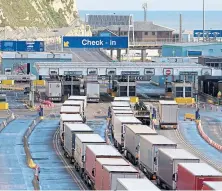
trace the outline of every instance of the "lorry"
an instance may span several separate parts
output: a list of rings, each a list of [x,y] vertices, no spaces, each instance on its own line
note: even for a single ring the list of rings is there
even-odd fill
[[[102,189],[100,190],[114,190],[116,187],[117,183],[117,179],[120,178],[130,178],[135,179],[139,178],[139,172],[132,166],[104,166],[102,173],[102,179],[100,180]]]
[[[116,107],[131,107],[130,104],[131,103],[125,102],[119,102],[113,101],[115,102],[111,102],[111,108]]]
[[[130,166],[130,165],[125,159],[121,158],[98,158],[96,159],[95,176],[95,189],[98,190],[102,190],[102,181],[101,181],[103,177],[103,174],[102,174],[104,166]]]
[[[83,101],[76,101],[70,100],[66,100],[63,104],[63,106],[79,106],[80,108],[81,113],[84,113]]]
[[[58,101],[58,102],[62,101],[62,86],[61,81],[51,80],[47,80],[46,83],[46,89],[45,94],[46,92],[46,98],[51,101]]]
[[[114,124],[114,118],[117,116],[134,116],[134,114],[132,110],[131,109],[129,110],[113,110],[112,113],[112,124]]]
[[[158,165],[157,176],[157,185],[165,189],[174,190],[175,190],[177,186],[176,186],[178,167],[178,163],[199,163],[200,161],[200,159],[194,156],[185,150],[183,149],[159,149],[158,152],[158,157],[157,161]]]
[[[204,181],[203,184],[202,190],[214,191],[218,191],[222,189],[222,181],[220,182],[206,181]]]
[[[100,85],[98,81],[87,81],[85,89],[87,90],[85,90],[87,98],[87,102],[95,102],[99,103],[100,97]]]
[[[138,119],[133,116],[115,116],[114,119],[112,131],[113,131],[114,141],[114,145],[122,154],[123,152],[124,145],[125,131],[125,125],[134,124],[142,124],[142,122],[138,120]]]
[[[130,97],[115,97],[114,100],[114,102],[126,102],[130,103]]]
[[[60,112],[60,114],[81,114],[81,107],[77,106],[62,106]]]
[[[178,166],[178,173],[177,178],[178,176],[177,183],[177,190],[201,190],[203,186],[203,182],[206,181],[211,181],[215,182],[216,181],[221,182],[222,180],[222,173],[212,167],[206,163],[179,163]]]
[[[76,134],[75,145],[75,150],[74,155],[75,163],[74,165],[77,171],[79,171],[81,176],[83,177],[83,174],[85,166],[85,160],[86,146],[89,145],[106,145],[106,141],[100,136],[97,134]]]
[[[158,149],[163,148],[177,148],[177,144],[173,142],[167,138],[161,135],[141,135],[140,139],[140,143],[139,162],[139,167],[142,172],[149,178],[147,179],[155,180],[156,178],[156,174],[158,166],[157,165],[157,157]]]
[[[117,184],[115,189],[113,190],[116,191],[132,191],[136,190],[141,191],[162,191],[154,185],[151,181],[145,178],[144,179],[140,179],[124,178],[118,178],[117,180]]]
[[[60,117],[60,134],[61,146],[64,146],[64,128],[66,123],[75,123],[79,124],[83,123],[83,119],[80,114],[61,114]]]
[[[151,129],[151,128],[145,125],[126,125],[125,128],[125,132],[124,153],[125,157],[131,162],[135,165],[139,164],[138,163],[140,146],[140,136],[143,135],[157,135],[157,131],[156,133],[155,129]]]
[[[76,134],[84,133],[85,134],[92,134],[93,132],[93,131],[88,125],[84,124],[71,124],[67,123],[69,124],[65,124],[64,133],[64,155],[68,158],[69,158],[72,163],[74,163],[74,159],[75,145]]]
[[[92,188],[94,188],[95,182],[95,171],[96,159],[99,158],[122,158],[122,156],[113,146],[109,145],[87,145],[86,148],[85,167],[84,178],[89,186]]]
[[[67,99],[73,101],[83,101],[83,105],[84,111],[86,109],[87,105],[87,96],[71,96]]]
[[[132,110],[131,107],[112,107],[112,111],[117,110]]]
[[[160,100],[159,103],[159,120],[160,128],[162,129],[166,128],[170,128],[177,129],[178,121],[178,103],[177,105],[176,101],[170,101]]]

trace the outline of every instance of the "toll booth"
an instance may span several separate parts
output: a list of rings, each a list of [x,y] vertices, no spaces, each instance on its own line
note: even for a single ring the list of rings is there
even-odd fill
[[[65,76],[62,81],[63,91],[64,96],[76,95],[80,95],[80,91],[83,87],[82,86],[81,80],[75,77]]]
[[[182,97],[193,97],[193,91],[194,93],[193,87],[193,83],[189,82],[172,82],[172,94],[173,98]]]
[[[116,92],[116,96],[119,97],[126,97],[127,95],[128,87],[129,85],[129,96],[131,97],[136,96],[136,84],[135,80],[131,80],[130,78],[129,82],[127,79],[121,79],[117,80],[114,80],[112,84],[113,84],[113,88],[112,86],[113,92]]]

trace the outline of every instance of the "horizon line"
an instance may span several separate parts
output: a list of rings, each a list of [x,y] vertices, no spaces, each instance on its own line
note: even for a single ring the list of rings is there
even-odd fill
[[[107,11],[111,12],[116,11],[128,11],[126,12],[133,11],[139,11],[143,12],[143,10],[138,10],[140,9],[136,10],[98,10],[100,9],[96,10],[92,10],[88,9],[90,10],[84,9],[78,9],[78,11],[106,11],[107,13]],[[184,12],[193,11],[198,11],[203,12],[203,10],[148,10],[148,12],[157,11],[180,11]],[[210,11],[222,11],[220,10],[205,10],[205,12]]]

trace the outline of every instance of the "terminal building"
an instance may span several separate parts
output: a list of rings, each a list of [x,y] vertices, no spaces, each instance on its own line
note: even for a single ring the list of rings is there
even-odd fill
[[[162,50],[162,56],[165,57],[191,57],[208,56],[221,56],[222,52],[222,43],[202,43],[196,44],[198,43],[193,44],[191,43],[188,43],[184,44],[171,44],[163,45]]]
[[[155,24],[152,22],[135,21],[133,24],[133,30],[129,29],[129,26],[125,25],[111,25],[104,28],[98,28],[97,31],[96,36],[105,30],[111,31],[114,34],[119,35],[119,31],[120,32],[120,36],[128,36],[128,31],[130,34],[130,39],[132,39],[134,33],[134,38],[135,42],[149,42],[164,41],[168,41],[171,39],[172,39],[174,29],[173,29]]]
[[[72,54],[62,53],[38,52],[39,53],[29,52],[30,53],[25,52],[19,53],[21,52],[3,52],[1,56],[2,69],[2,73],[8,75],[17,75],[32,74],[38,76],[38,71],[37,73],[38,68],[35,68],[34,64],[37,62],[71,62],[72,60]]]

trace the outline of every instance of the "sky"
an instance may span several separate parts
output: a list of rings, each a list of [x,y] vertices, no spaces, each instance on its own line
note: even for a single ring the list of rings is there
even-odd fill
[[[79,10],[127,10],[142,10],[142,4],[146,2],[148,3],[148,10],[166,10],[164,11],[173,10],[191,10],[189,11],[196,10],[202,10],[203,0],[146,0],[95,0],[77,0],[77,6]],[[222,9],[222,0],[205,0],[205,4],[206,10],[216,10],[221,11]]]

